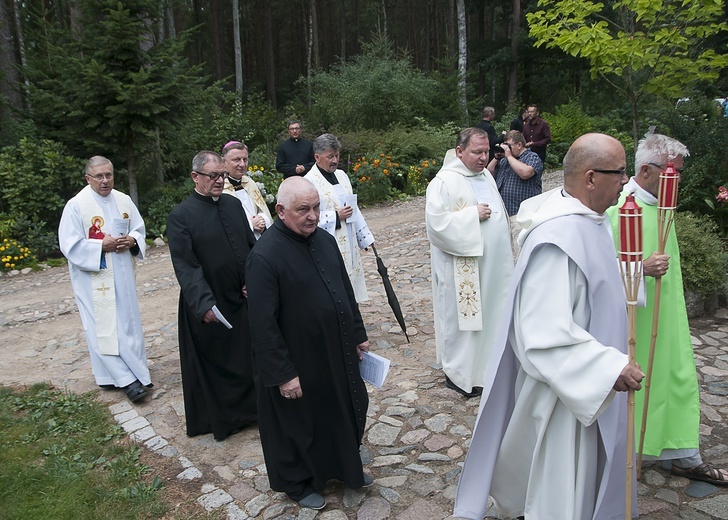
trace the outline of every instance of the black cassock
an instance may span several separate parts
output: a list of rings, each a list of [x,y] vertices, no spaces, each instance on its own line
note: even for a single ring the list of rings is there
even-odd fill
[[[291,232],[279,219],[257,242],[247,262],[249,310],[258,396],[259,428],[271,489],[288,493],[295,499],[302,498],[314,490],[321,493],[329,479],[338,479],[354,490],[363,486],[363,473],[359,450],[365,424],[368,400],[365,384],[360,376],[356,346],[367,340],[366,332],[342,258],[334,238],[319,228],[307,238]],[[278,386],[297,376],[300,380],[303,398],[289,400],[281,396]]]
[[[222,440],[231,433],[255,421],[257,417],[247,304],[241,290],[245,282],[245,263],[255,239],[249,227],[245,213],[239,201],[234,197],[223,195],[217,201],[194,192],[191,196],[174,208],[168,217],[167,230],[172,261],[181,290],[179,299],[178,328],[182,381],[188,437],[212,432],[216,440]],[[232,326],[229,330],[221,323],[203,323],[202,317],[215,305]]]

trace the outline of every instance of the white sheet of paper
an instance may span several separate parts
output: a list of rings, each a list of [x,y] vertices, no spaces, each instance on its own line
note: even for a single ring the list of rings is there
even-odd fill
[[[499,206],[496,202],[488,183],[486,182],[475,180],[470,180],[471,185],[473,188],[478,204],[487,204],[491,210],[492,213],[499,213]]]
[[[112,220],[111,231],[111,237],[117,237],[125,236],[129,233],[130,220],[126,219],[115,218]]]
[[[351,223],[357,221],[360,217],[360,211],[358,207],[357,194],[353,194],[351,195],[346,195],[342,197],[342,203],[346,206],[350,206],[353,208],[353,212],[351,216],[346,219],[346,223]]]
[[[388,373],[390,365],[390,360],[371,352],[363,352],[363,358],[360,362],[360,373],[363,380],[379,388],[381,388]]]
[[[214,314],[217,318],[226,328],[230,329],[234,328],[232,326],[226,319],[219,309],[218,309],[215,304],[212,309]]]

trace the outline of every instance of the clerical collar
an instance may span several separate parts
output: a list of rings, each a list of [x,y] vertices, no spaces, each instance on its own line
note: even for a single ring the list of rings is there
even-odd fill
[[[235,191],[237,191],[245,189],[244,183],[242,181],[242,176],[241,179],[236,179],[230,176],[229,175],[228,179],[230,183],[233,187]]]
[[[335,174],[335,172],[328,172],[320,168],[319,169],[319,170],[323,176],[330,184],[334,185],[339,184],[339,182]]]
[[[210,196],[204,195],[201,193],[195,188],[195,192],[198,196],[203,198],[204,199],[211,199],[216,202],[218,201],[220,197],[218,196]]]

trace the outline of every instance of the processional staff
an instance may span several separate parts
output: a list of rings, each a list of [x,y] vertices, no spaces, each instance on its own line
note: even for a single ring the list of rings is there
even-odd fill
[[[674,211],[677,205],[679,174],[672,162],[668,162],[666,168],[660,175],[658,195],[658,243],[657,254],[663,255],[670,230],[674,220]],[[641,468],[650,392],[650,387],[653,370],[653,363],[659,322],[661,289],[661,277],[657,277],[655,281],[655,287],[653,303],[653,318],[650,342],[649,357],[647,372],[645,380],[645,392],[637,464],[637,478],[641,478]]]
[[[630,364],[635,365],[636,335],[636,309],[640,282],[642,275],[643,246],[642,233],[642,209],[636,202],[634,195],[629,194],[619,210],[619,263],[627,301],[628,325],[628,356]],[[626,519],[632,518],[633,478],[633,467],[635,455],[635,429],[634,425],[635,403],[635,391],[631,389],[628,392],[628,405],[626,469]]]

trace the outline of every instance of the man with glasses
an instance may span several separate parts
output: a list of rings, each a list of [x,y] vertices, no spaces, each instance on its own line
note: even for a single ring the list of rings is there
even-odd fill
[[[315,162],[314,156],[313,143],[306,139],[301,138],[301,134],[302,130],[300,122],[296,120],[291,120],[288,125],[289,138],[280,144],[277,154],[276,163],[276,170],[284,175],[284,178],[295,176],[304,176],[311,168]]]
[[[94,156],[86,163],[85,176],[88,185],[66,204],[59,226],[59,242],[61,250],[68,260],[71,282],[86,335],[93,373],[97,384],[104,389],[121,388],[132,403],[147,396],[146,387],[152,387],[147,361],[142,327],[134,279],[134,259],[143,260],[145,251],[145,225],[136,207],[128,196],[114,189],[114,170],[111,161],[101,156]]]
[[[509,215],[510,225],[514,255],[517,255],[518,249],[516,239],[521,228],[517,223],[515,217],[523,200],[542,193],[542,184],[541,179],[544,165],[538,155],[526,147],[526,141],[521,132],[512,129],[506,135],[505,140],[501,146],[501,150],[488,165],[488,170],[493,174],[500,193]]]
[[[635,174],[624,189],[619,205],[629,193],[634,193],[643,211],[643,269],[645,276],[646,306],[637,309],[637,337],[636,358],[642,367],[647,368],[652,331],[653,306],[659,304],[660,310],[643,452],[643,460],[671,460],[671,474],[722,486],[728,485],[728,472],[703,462],[699,452],[700,406],[697,375],[684,297],[679,249],[674,224],[669,231],[664,255],[658,255],[657,202],[660,175],[670,161],[675,169],[682,173],[684,159],[689,153],[685,145],[665,135],[650,133],[640,140],[635,155]],[[636,439],[640,436],[644,394],[639,392],[636,397]],[[618,226],[618,211],[614,207],[609,212],[616,239]],[[662,278],[660,303],[654,302],[656,278]]]
[[[603,134],[586,134],[575,140],[564,159],[564,186],[524,201],[517,217],[524,224],[523,247],[514,271],[481,400],[479,413],[457,492],[454,516],[479,520],[485,516],[490,495],[502,517],[524,517],[528,519],[625,519],[626,487],[627,389],[639,389],[644,373],[628,361],[626,302],[606,209],[616,203],[623,185],[627,182],[625,150],[618,140]]]
[[[168,218],[167,229],[171,258],[180,289],[178,328],[182,382],[188,436],[212,433],[216,440],[223,440],[256,420],[256,398],[253,379],[251,344],[245,293],[245,261],[255,242],[250,226],[241,224],[246,218],[243,208],[236,198],[221,195],[227,174],[222,158],[213,151],[201,151],[193,158],[191,177],[195,186],[194,191],[188,198],[173,209]]]

